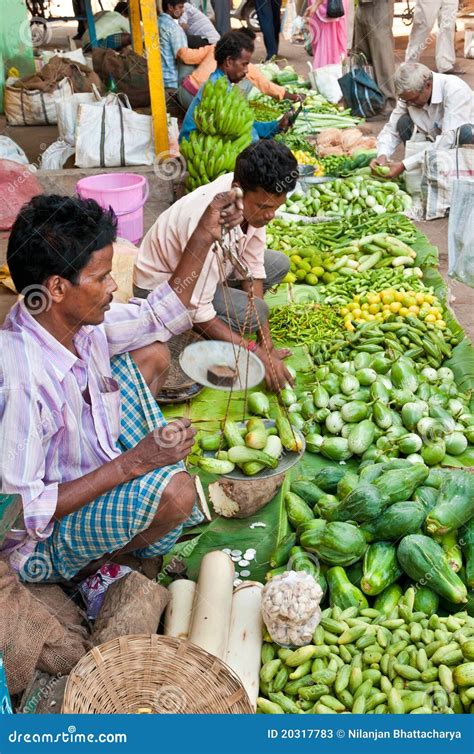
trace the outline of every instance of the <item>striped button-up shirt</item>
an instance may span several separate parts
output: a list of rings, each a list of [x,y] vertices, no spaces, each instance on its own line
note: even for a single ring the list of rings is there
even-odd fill
[[[117,444],[120,428],[120,396],[118,383],[111,376],[110,357],[160,341],[166,341],[173,335],[189,329],[191,320],[187,311],[168,283],[164,282],[150,294],[147,300],[134,299],[128,304],[112,304],[101,326],[83,326],[74,337],[76,356],[51,335],[29,312],[22,301],[11,309],[0,331],[0,480],[2,493],[20,493],[23,503],[23,524],[10,533],[1,549],[10,553],[10,563],[16,568],[33,552],[37,542],[48,537],[52,531],[58,495],[58,485],[81,477],[120,455]],[[87,388],[91,403],[82,396]]]

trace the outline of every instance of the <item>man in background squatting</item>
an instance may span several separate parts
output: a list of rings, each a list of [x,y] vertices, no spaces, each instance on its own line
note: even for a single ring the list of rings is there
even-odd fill
[[[145,300],[133,300],[128,304],[111,303],[117,286],[111,276],[113,244],[116,237],[116,217],[92,200],[40,195],[32,199],[19,213],[9,237],[7,261],[15,286],[25,297],[12,307],[0,331],[0,480],[2,493],[20,493],[23,504],[23,527],[9,533],[0,550],[24,581],[55,581],[88,575],[113,557],[130,551],[145,558],[167,553],[184,529],[203,520],[197,507],[194,483],[182,464],[194,444],[195,431],[186,418],[166,424],[155,398],[167,375],[169,352],[164,341],[192,326],[188,310],[198,274],[206,260],[210,245],[221,236],[222,225],[233,229],[243,221],[241,198],[233,190],[209,198],[194,226],[174,273],[158,285]],[[190,284],[181,288],[178,281],[188,279]]]
[[[233,232],[237,254],[252,275],[255,309],[247,319],[250,286],[248,281],[242,280],[230,263],[223,261],[221,252],[216,253],[211,243],[190,304],[190,312],[194,330],[206,338],[239,344],[246,324],[246,334],[256,333],[256,340],[243,341],[263,361],[267,386],[276,392],[293,380],[282,359],[290,354],[286,349],[274,349],[268,324],[268,306],[263,300],[264,292],[281,281],[289,271],[289,259],[285,254],[267,249],[265,226],[274,218],[276,210],[284,203],[288,192],[294,189],[298,175],[297,163],[289,148],[272,140],[261,140],[246,148],[237,158],[235,171],[222,176],[182,198],[160,215],[143,240],[135,262],[134,275],[134,295],[146,297],[161,281],[167,280],[173,275],[203,210],[215,195],[237,186],[243,190],[243,221]]]

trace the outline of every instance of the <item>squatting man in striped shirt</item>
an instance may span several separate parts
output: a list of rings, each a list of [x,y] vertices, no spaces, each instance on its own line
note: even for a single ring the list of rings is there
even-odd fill
[[[196,505],[194,484],[183,463],[193,445],[195,432],[186,418],[166,424],[154,398],[165,380],[170,357],[165,340],[192,327],[188,311],[195,284],[212,243],[221,236],[222,225],[233,229],[243,221],[241,196],[232,189],[213,197],[198,222],[171,277],[153,290],[146,300],[134,299],[128,304],[112,303],[112,296],[117,287],[111,275],[116,219],[112,212],[102,210],[94,201],[56,196],[37,196],[21,209],[9,238],[7,259],[13,282],[24,298],[11,309],[0,332],[0,477],[2,493],[20,493],[23,504],[23,521],[8,535],[1,552],[24,581],[56,581],[89,575],[114,555],[133,551],[140,557],[152,557],[169,551],[184,528],[202,521],[202,514]]]

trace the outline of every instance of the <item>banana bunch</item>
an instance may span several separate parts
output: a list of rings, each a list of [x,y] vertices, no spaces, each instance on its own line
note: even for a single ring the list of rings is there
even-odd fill
[[[219,134],[232,140],[238,138],[245,132],[251,130],[254,119],[252,111],[246,102],[240,90],[235,86],[230,86],[226,77],[221,77],[216,82],[207,81],[204,87],[202,99],[195,111],[194,118],[198,129],[207,134],[214,135]]]
[[[191,191],[214,180],[221,175],[233,171],[238,154],[252,142],[253,113],[237,87],[231,86],[225,76],[214,82],[208,81],[204,86],[202,100],[193,114],[198,129],[191,132],[189,140],[183,140],[179,148],[187,163],[188,175],[186,182],[187,191]]]
[[[189,140],[183,140],[180,146],[181,153],[185,158],[187,163],[188,175],[186,182],[187,191],[192,191],[199,187],[212,181],[221,175],[233,171],[238,154],[250,144],[252,140],[250,132],[246,132],[236,140],[227,140],[218,135],[205,134],[196,130],[191,132]]]

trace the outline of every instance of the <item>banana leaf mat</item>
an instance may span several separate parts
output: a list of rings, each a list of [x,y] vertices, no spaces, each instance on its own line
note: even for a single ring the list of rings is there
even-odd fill
[[[269,566],[269,560],[276,543],[289,530],[283,500],[292,478],[312,478],[320,468],[338,465],[318,455],[306,452],[300,462],[287,476],[282,487],[270,503],[249,519],[226,519],[218,517],[187,532],[192,538],[177,544],[164,559],[163,568],[175,557],[183,561],[187,568],[188,576],[193,579],[197,579],[201,559],[204,554],[214,549],[238,549],[244,552],[249,546],[256,550],[255,558],[248,567],[251,575],[245,578],[263,581]],[[182,415],[190,418],[200,432],[212,432],[216,430],[225,416],[238,421],[246,417],[245,392],[234,392],[229,404],[229,394],[205,388],[197,397],[184,403],[163,406],[163,412],[168,420]],[[432,286],[439,299],[446,302],[447,286],[437,268],[439,250],[419,231],[413,247],[417,253],[417,264],[422,268],[426,285]],[[457,384],[464,391],[473,391],[470,408],[474,411],[474,349],[470,341],[466,337],[453,349],[452,358],[444,364],[453,370]],[[316,300],[318,295],[315,286],[282,284],[275,291],[266,294],[266,301],[271,308],[294,301],[296,292],[298,302]],[[310,380],[309,374],[312,363],[306,346],[291,347],[293,354],[288,360],[289,365],[298,368],[298,388],[303,388]],[[474,466],[474,453],[469,449],[465,454],[456,457],[446,456],[444,466]],[[454,332],[460,335],[465,334],[452,311],[448,308],[446,319]],[[274,418],[279,414],[278,401],[274,395],[268,394],[270,401],[270,417]],[[199,475],[205,489],[216,478],[199,470]],[[350,460],[344,465],[349,469],[357,469],[358,461]],[[166,575],[163,570],[159,578],[166,582]]]

